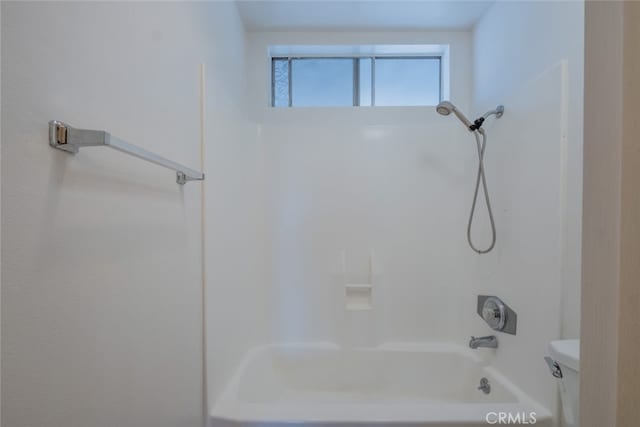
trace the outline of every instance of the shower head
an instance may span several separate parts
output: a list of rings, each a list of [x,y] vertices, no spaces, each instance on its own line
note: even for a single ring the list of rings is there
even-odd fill
[[[438,113],[444,116],[450,115],[451,113],[455,108],[451,103],[447,101],[443,101],[436,106],[436,109]]]
[[[449,115],[453,112],[460,121],[471,131],[473,131],[473,123],[468,120],[451,102],[447,101],[443,101],[436,106],[436,111],[440,114],[445,116]]]

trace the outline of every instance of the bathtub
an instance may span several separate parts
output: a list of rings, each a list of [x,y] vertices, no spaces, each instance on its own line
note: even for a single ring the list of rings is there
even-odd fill
[[[506,424],[535,425],[541,427],[552,427],[551,414],[535,402],[480,358],[478,353],[460,346],[445,344],[414,345],[400,344],[361,349],[346,349],[330,344],[298,344],[292,345],[271,345],[254,349],[248,353],[239,368],[211,411],[212,427],[341,426],[426,426],[469,427]],[[491,391],[487,394],[478,389],[482,377],[489,379]]]

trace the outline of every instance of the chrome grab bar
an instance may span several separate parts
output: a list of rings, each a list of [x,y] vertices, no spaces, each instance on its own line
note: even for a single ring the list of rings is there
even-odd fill
[[[144,149],[111,136],[107,131],[81,129],[75,128],[61,121],[53,120],[49,122],[49,143],[52,147],[66,151],[75,154],[83,147],[100,146],[107,146],[138,158],[175,171],[177,184],[183,185],[187,182],[197,180],[202,181],[205,177],[203,173],[189,168]]]

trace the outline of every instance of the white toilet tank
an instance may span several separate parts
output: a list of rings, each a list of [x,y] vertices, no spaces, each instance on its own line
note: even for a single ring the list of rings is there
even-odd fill
[[[559,340],[550,342],[549,350],[551,358],[556,362],[560,369],[562,377],[558,379],[560,389],[564,427],[578,427],[579,401],[579,356],[580,340]]]

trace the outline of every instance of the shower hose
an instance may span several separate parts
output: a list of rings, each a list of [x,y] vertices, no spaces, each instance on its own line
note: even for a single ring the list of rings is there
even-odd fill
[[[488,191],[484,168],[484,154],[487,140],[486,135],[482,129],[479,129],[473,132],[475,137],[478,154],[478,169],[473,200],[468,223],[467,234],[468,243],[473,250],[479,254],[484,254],[489,252],[494,248],[496,240],[496,229]],[[481,183],[482,185],[483,191],[491,226],[492,238],[490,245],[484,249],[478,249],[474,244],[471,235],[472,226],[476,208],[478,196]]]

